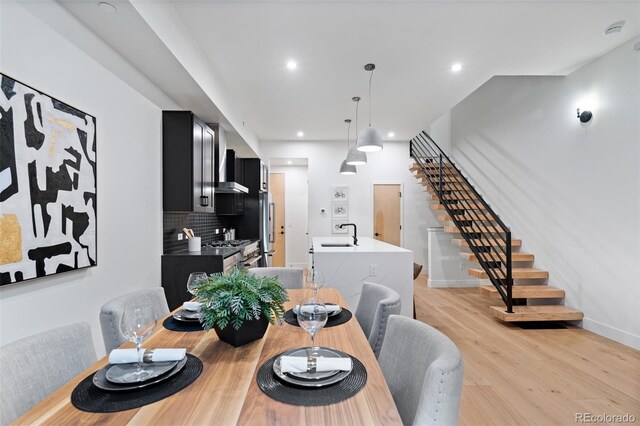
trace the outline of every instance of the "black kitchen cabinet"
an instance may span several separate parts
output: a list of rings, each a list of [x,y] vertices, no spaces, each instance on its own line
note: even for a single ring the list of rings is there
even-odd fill
[[[233,221],[236,228],[236,238],[243,239],[261,238],[260,233],[260,215],[261,211],[260,204],[260,193],[264,191],[268,188],[265,179],[268,172],[262,161],[258,158],[250,158],[246,159],[242,159],[243,185],[249,189],[249,193],[244,195],[244,214],[238,217]]]
[[[216,209],[216,215],[243,215],[245,211],[245,194],[237,193],[216,193],[215,197]]]
[[[187,111],[163,111],[163,211],[172,211],[214,212],[214,146],[215,134],[212,129],[191,112]]]

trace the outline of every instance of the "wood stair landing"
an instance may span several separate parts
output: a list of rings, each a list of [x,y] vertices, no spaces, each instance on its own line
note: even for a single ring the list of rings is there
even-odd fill
[[[564,290],[544,285],[514,285],[512,288],[512,294],[513,298],[521,299],[532,298],[538,298],[542,299],[547,298],[564,298],[565,294]],[[492,285],[479,286],[480,292],[483,296],[495,298],[499,298],[501,297],[497,289]]]
[[[549,279],[549,272],[533,268],[512,268],[512,279]],[[469,275],[478,278],[485,279],[490,278],[483,268],[469,268],[468,271]],[[501,271],[502,270],[496,269],[496,275],[502,276]]]
[[[490,306],[490,313],[494,316],[503,321],[508,322],[537,321],[570,321],[583,319],[583,313],[568,307],[561,305],[537,305],[533,306],[513,306],[513,313],[507,313],[505,306]]]

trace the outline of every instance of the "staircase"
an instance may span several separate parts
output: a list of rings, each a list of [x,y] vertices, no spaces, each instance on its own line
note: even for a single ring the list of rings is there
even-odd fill
[[[564,299],[564,290],[547,286],[549,272],[531,267],[535,259],[533,254],[519,251],[523,241],[511,238],[511,232],[457,167],[424,130],[410,142],[410,154],[414,161],[410,169],[429,194],[432,209],[440,222],[444,222],[444,231],[452,234],[452,243],[461,248],[460,258],[479,263],[479,268],[469,268],[468,273],[473,277],[490,280],[491,285],[484,285],[479,288],[481,294],[490,298],[503,300],[504,306],[490,306],[490,314],[505,322],[580,320],[584,317],[582,312],[557,304],[544,304],[545,299]],[[534,299],[539,301],[531,304]]]

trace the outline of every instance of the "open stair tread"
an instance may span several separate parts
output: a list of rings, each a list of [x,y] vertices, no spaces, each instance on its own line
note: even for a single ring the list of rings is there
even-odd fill
[[[489,225],[485,226],[464,226],[459,229],[458,227],[451,225],[453,226],[444,226],[444,232],[449,233],[460,233],[462,229],[462,231],[468,233],[502,233],[506,232],[501,229],[502,228],[497,228]]]
[[[532,253],[516,252],[512,252],[512,262],[530,262],[534,261],[535,257]],[[499,254],[494,252],[492,253],[487,252],[489,253],[485,253],[485,258],[490,260],[499,261],[506,261],[506,256],[502,253]],[[462,252],[464,253],[460,253],[460,257],[468,261],[477,262],[478,260],[474,253]]]
[[[514,285],[512,288],[512,297],[521,299],[530,298],[540,299],[543,298],[564,298],[565,294],[564,290],[553,287],[550,287],[546,285]],[[481,294],[488,297],[499,298],[501,297],[497,289],[492,285],[479,286]]]
[[[498,244],[492,240],[482,239],[472,239],[472,240],[476,246],[493,247],[504,247],[506,244]],[[468,247],[469,245],[465,239],[461,238],[454,238],[450,241],[455,245],[462,247]],[[512,247],[519,247],[522,245],[522,241],[519,239],[512,239],[511,243]]]
[[[541,270],[533,268],[512,268],[512,279],[548,279],[549,275],[548,271]],[[478,278],[485,279],[489,278],[488,274],[481,268],[469,268],[468,271],[469,275]],[[496,273],[500,276],[502,276],[499,269],[495,267]]]
[[[532,306],[513,306],[513,313],[507,313],[505,306],[491,306],[490,311],[493,316],[498,318],[503,321],[508,322],[539,321],[561,321],[582,320],[584,316],[582,312],[562,305],[534,305]]]
[[[482,206],[474,204],[470,205],[464,204],[460,204],[456,205],[452,204],[448,206],[450,209],[463,211],[467,210],[480,211],[486,211],[486,208]],[[430,205],[432,210],[446,210],[445,205],[438,203]]]
[[[484,221],[482,222],[491,221],[496,221],[491,216],[480,213],[474,213],[472,214],[462,214],[454,215],[456,220],[463,221]],[[437,216],[437,220],[443,222],[452,222],[452,217],[447,214]]]

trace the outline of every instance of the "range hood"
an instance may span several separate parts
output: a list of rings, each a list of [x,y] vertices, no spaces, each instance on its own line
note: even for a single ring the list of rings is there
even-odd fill
[[[226,142],[226,132],[224,128],[216,123],[209,126],[215,131],[214,182],[215,193],[249,193],[248,188],[236,182],[235,171],[235,151],[227,149]]]

